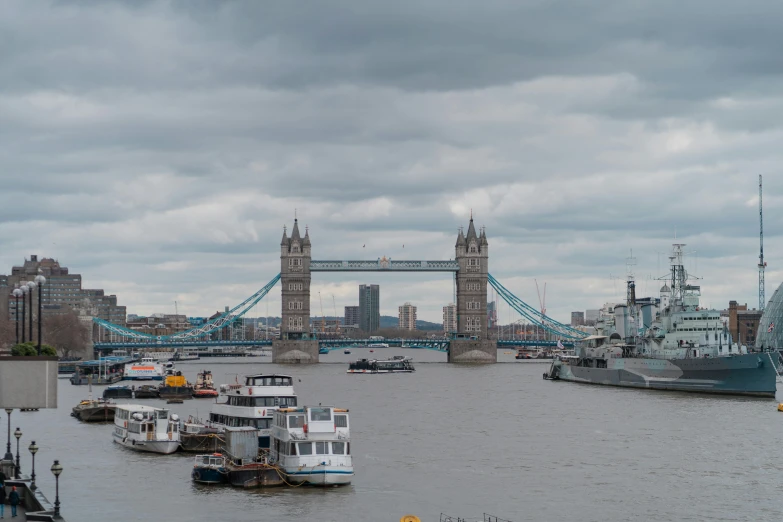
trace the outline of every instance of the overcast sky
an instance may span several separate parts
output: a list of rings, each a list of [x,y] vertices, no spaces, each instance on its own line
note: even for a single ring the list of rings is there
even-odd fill
[[[450,259],[459,226],[467,226],[471,208],[478,226],[486,226],[490,247],[490,272],[521,298],[537,306],[535,279],[547,285],[547,308],[551,316],[567,322],[570,311],[597,307],[624,296],[625,259],[633,248],[640,295],[656,294],[674,235],[693,253],[687,266],[702,279],[704,304],[724,308],[731,298],[757,307],[758,175],[763,174],[768,297],[782,280],[783,122],[783,3],[775,1],[506,1],[158,2],[38,1],[4,0],[0,12],[0,274],[33,254],[55,258],[83,277],[85,285],[117,294],[130,313],[174,312],[201,316],[240,302],[279,273],[279,244],[284,224],[291,228],[296,208],[302,225],[310,225],[314,259]],[[419,318],[440,322],[442,306],[453,299],[449,274],[368,275],[313,275],[312,313],[320,315],[319,290],[327,316],[358,301],[358,283],[380,283],[382,313],[394,315],[405,300],[419,306]],[[280,314],[279,285],[267,300],[270,315]]]

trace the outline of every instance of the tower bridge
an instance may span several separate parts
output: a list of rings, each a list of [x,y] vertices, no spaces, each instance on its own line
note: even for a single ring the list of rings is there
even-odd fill
[[[285,226],[280,246],[280,273],[258,291],[240,304],[199,327],[165,336],[156,336],[94,318],[94,322],[113,335],[126,339],[119,343],[96,343],[96,349],[107,350],[113,347],[165,347],[206,346],[228,342],[211,340],[215,333],[240,319],[269,293],[277,283],[281,282],[282,314],[279,338],[271,340],[274,363],[318,363],[319,349],[335,349],[348,343],[364,342],[357,340],[320,340],[310,330],[310,302],[311,274],[320,272],[445,272],[453,274],[456,290],[457,330],[446,340],[423,340],[415,346],[448,352],[448,362],[497,362],[497,347],[512,344],[520,345],[555,345],[556,341],[497,341],[490,339],[487,319],[487,295],[489,285],[512,308],[524,318],[561,339],[567,345],[586,336],[583,332],[554,320],[515,296],[488,272],[489,244],[485,229],[477,231],[471,215],[466,234],[460,227],[456,240],[454,260],[397,260],[384,257],[373,260],[312,260],[312,245],[308,228],[302,237],[296,218],[289,238]],[[245,341],[244,346],[267,346],[271,341]]]

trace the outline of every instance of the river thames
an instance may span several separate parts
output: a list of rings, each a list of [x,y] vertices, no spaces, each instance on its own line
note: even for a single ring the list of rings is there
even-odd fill
[[[38,483],[52,501],[55,482],[48,468],[56,457],[66,469],[59,480],[62,511],[68,521],[246,521],[273,520],[394,522],[410,512],[425,521],[437,521],[441,513],[480,520],[485,512],[514,521],[557,521],[698,520],[783,521],[783,459],[780,454],[783,417],[772,400],[621,389],[542,380],[546,364],[514,362],[513,355],[498,351],[505,364],[478,366],[447,365],[443,353],[389,348],[382,355],[412,354],[417,371],[412,374],[382,375],[348,375],[347,361],[369,355],[362,349],[322,356],[327,364],[282,366],[266,363],[271,357],[224,360],[209,359],[177,364],[191,381],[200,369],[211,369],[217,385],[248,373],[280,373],[292,375],[300,404],[330,404],[350,409],[352,448],[356,475],[351,486],[324,490],[311,488],[247,490],[193,484],[190,477],[194,454],[157,455],[134,452],[112,443],[110,424],[84,424],[69,416],[72,407],[89,393],[86,387],[59,380],[59,409],[13,413],[12,425],[23,428],[22,448],[35,439],[40,449],[36,457]],[[136,402],[167,407],[185,419],[190,415],[207,417],[212,399],[168,405],[156,399]],[[30,473],[30,454],[23,449],[22,470]],[[104,387],[95,386],[94,394],[99,397]]]

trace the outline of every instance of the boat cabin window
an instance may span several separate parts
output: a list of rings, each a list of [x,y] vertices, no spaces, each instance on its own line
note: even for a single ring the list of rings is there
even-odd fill
[[[251,386],[292,386],[292,379],[289,377],[274,376],[276,377],[250,377],[246,378],[246,385]]]
[[[276,400],[278,406],[283,407],[292,407],[297,406],[297,397],[277,397]]]
[[[304,415],[293,415],[288,417],[288,428],[303,428],[305,419]]]
[[[166,419],[168,416],[168,410],[160,410],[158,411],[157,412],[157,418],[160,419]]]
[[[297,455],[296,448],[296,443],[290,443],[289,450],[289,455]]]
[[[331,410],[328,408],[310,408],[310,421],[331,421]]]
[[[312,443],[310,442],[304,442],[302,443],[298,443],[298,449],[299,455],[312,455]]]
[[[332,442],[332,454],[337,455],[341,455],[345,454],[345,443],[343,442]]]
[[[338,428],[346,428],[348,427],[347,416],[348,415],[335,415],[335,427]]]
[[[328,453],[328,449],[329,443],[327,442],[316,442],[315,444],[316,454],[321,455],[329,454]]]

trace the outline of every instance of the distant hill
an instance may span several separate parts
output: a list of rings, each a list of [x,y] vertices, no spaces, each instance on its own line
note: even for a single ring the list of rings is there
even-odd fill
[[[420,320],[416,320],[416,326],[417,330],[434,331],[442,330],[442,324]],[[398,317],[381,315],[380,318],[380,328],[396,328],[398,325]]]
[[[417,330],[432,331],[438,331],[442,330],[442,323],[435,323],[421,320],[417,320],[416,324]],[[380,318],[380,328],[396,328],[398,325],[398,318],[394,316],[381,315]],[[279,326],[281,319],[280,317],[270,317],[269,320],[271,326]],[[256,319],[247,318],[246,321],[251,322],[255,320],[260,324],[264,324],[265,318],[261,317]],[[333,316],[325,316],[326,321],[331,321],[335,319]],[[312,321],[320,321],[321,316],[312,317]],[[343,317],[337,318],[342,321]]]

